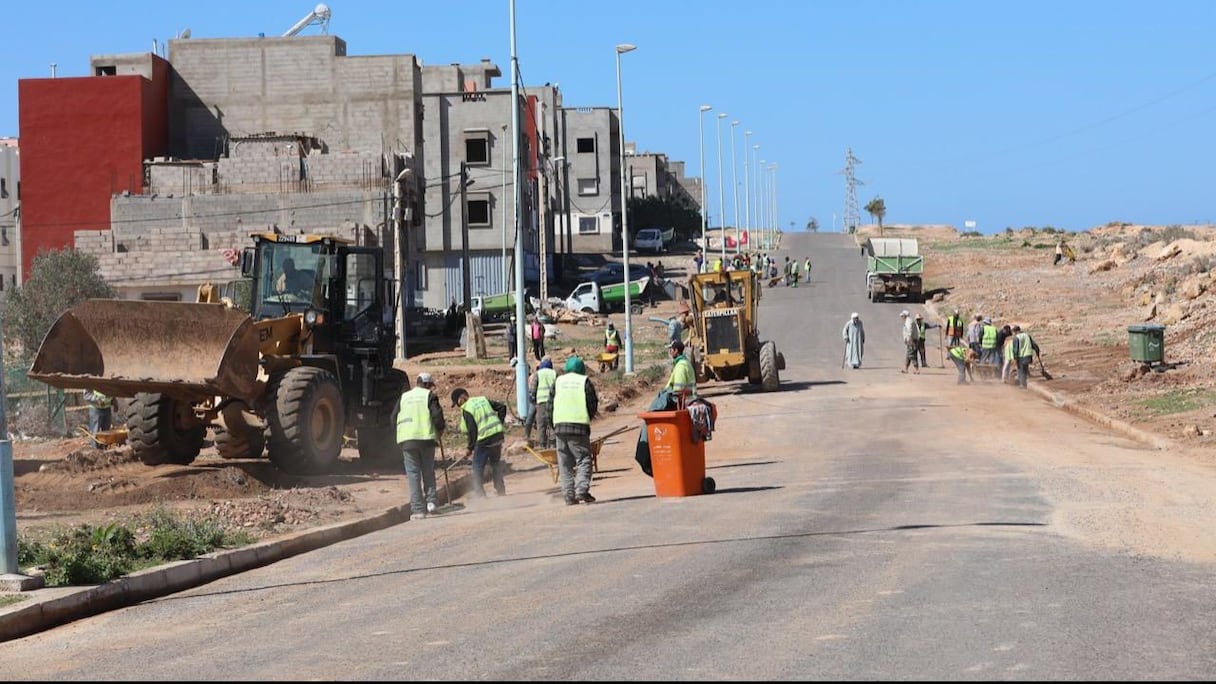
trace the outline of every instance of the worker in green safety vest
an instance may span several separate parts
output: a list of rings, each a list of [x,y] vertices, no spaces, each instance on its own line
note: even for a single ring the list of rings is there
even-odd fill
[[[396,442],[401,446],[410,493],[411,517],[426,517],[438,512],[436,488],[435,457],[436,446],[446,428],[445,417],[435,390],[434,378],[424,371],[415,378],[415,387],[403,393],[398,404],[396,423]]]
[[[468,437],[466,457],[472,456],[472,482],[471,493],[474,498],[485,498],[484,470],[488,463],[491,467],[493,485],[498,496],[505,496],[505,485],[501,455],[505,432],[503,423],[507,409],[505,404],[480,396],[470,398],[465,388],[455,388],[451,395],[452,405],[461,409],[462,414],[461,429]]]
[[[997,338],[1000,330],[993,324],[991,318],[985,318],[981,331],[981,364],[990,364],[995,368],[997,373],[999,373],[999,349],[997,346]]]
[[[961,343],[954,345],[949,348],[949,355],[958,370],[958,384],[968,384],[968,375],[970,375],[970,381],[974,381],[973,371],[968,361],[968,355],[973,353],[969,347]]]
[[[590,436],[590,422],[598,412],[598,399],[594,386],[587,376],[583,360],[577,356],[572,356],[566,361],[564,374],[557,378],[554,388],[553,401],[553,419],[555,430],[560,487],[567,505],[596,502],[590,492],[592,469],[592,458]]]
[[[525,439],[530,446],[534,445],[531,438],[533,427],[539,426],[540,448],[545,449],[551,448],[551,435],[553,427],[552,418],[552,395],[557,376],[550,359],[546,357],[541,360],[536,372],[532,376],[529,382],[529,411],[525,423]]]
[[[672,360],[672,370],[667,383],[665,389],[673,394],[678,400],[678,407],[683,408],[689,398],[696,396],[696,374],[691,362],[683,353],[685,348],[684,342],[678,340],[674,340],[668,344],[669,355]]]

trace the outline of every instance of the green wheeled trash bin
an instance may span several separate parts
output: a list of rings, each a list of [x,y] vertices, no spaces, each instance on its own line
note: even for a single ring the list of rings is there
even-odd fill
[[[1149,364],[1164,362],[1164,334],[1165,326],[1157,324],[1136,324],[1128,327],[1130,356],[1133,361]]]

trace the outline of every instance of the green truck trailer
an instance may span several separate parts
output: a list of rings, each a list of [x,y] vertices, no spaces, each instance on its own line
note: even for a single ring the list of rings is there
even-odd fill
[[[922,275],[924,268],[924,259],[919,253],[917,240],[913,238],[869,238],[865,245],[867,264],[867,295],[871,302],[880,302],[887,298],[900,297],[916,302],[923,301]]]

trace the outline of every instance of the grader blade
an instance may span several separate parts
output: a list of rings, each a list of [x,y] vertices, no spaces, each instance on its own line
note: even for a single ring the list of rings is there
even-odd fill
[[[64,313],[49,330],[38,351],[27,377],[58,387],[68,389],[95,389],[108,395],[131,397],[140,392],[154,392],[193,402],[211,396],[227,396],[252,401],[256,384],[259,357],[258,334],[249,315],[220,304],[93,299],[84,302]]]

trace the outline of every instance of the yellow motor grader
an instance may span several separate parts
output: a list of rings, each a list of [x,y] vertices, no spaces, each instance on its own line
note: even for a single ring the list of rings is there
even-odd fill
[[[409,383],[404,372],[393,368],[395,300],[391,281],[385,278],[383,249],[356,245],[332,236],[253,233],[254,246],[241,252],[241,293],[222,300],[215,286],[200,286],[198,303],[90,299],[62,314],[44,338],[27,376],[60,388],[95,389],[111,396],[134,398],[127,418],[128,440],[134,454],[147,464],[188,464],[197,457],[210,427],[217,450],[225,458],[258,457],[266,450],[272,463],[288,473],[321,473],[337,462],[345,436],[357,436],[361,459],[384,460],[396,455],[394,414],[398,398]]]
[[[709,379],[728,381],[746,378],[750,383],[761,385],[764,391],[775,391],[779,385],[779,371],[785,369],[785,358],[777,349],[774,341],[760,341],[757,318],[760,292],[755,274],[747,270],[695,273],[689,277],[690,313],[693,321],[689,346],[692,362],[699,381]]]

